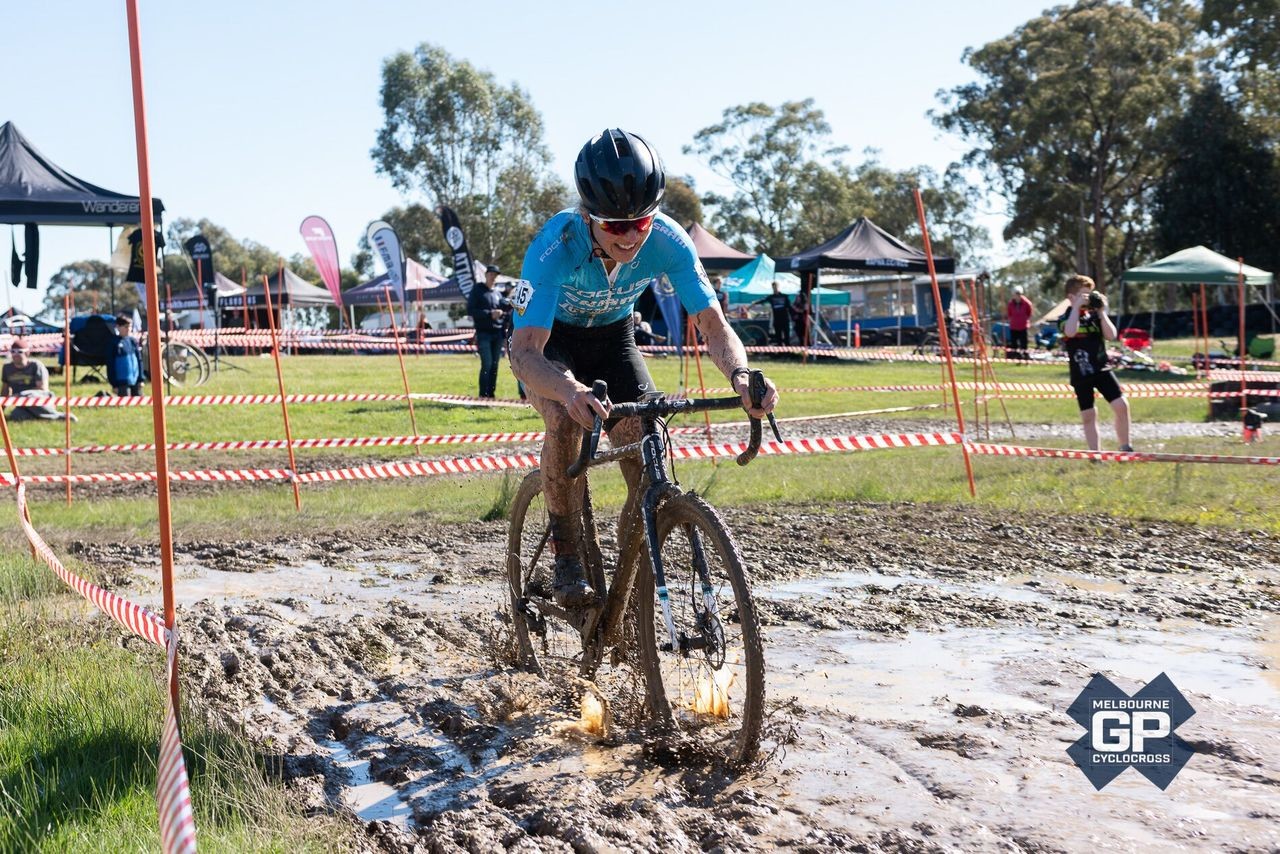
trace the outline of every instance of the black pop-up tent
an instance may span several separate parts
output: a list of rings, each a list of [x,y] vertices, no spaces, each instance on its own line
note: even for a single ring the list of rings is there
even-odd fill
[[[110,191],[71,175],[44,156],[26,139],[11,121],[0,126],[0,223],[33,223],[39,225],[135,225],[140,223],[138,197]],[[153,199],[153,216],[158,223],[164,208],[160,199]]]
[[[105,189],[72,175],[41,154],[10,121],[0,126],[0,223],[25,224],[27,237],[25,265],[29,287],[34,287],[38,260],[38,225],[80,226],[117,226],[137,225],[141,222],[139,198]],[[164,206],[157,197],[152,203],[153,224],[159,229]],[[108,246],[113,245],[115,239],[109,234]],[[114,278],[111,285],[114,295]]]
[[[807,293],[818,287],[818,277],[820,269],[856,270],[878,273],[920,274],[928,272],[927,260],[923,251],[909,245],[880,227],[866,217],[861,217],[840,233],[819,245],[777,260],[777,270],[795,272],[801,276],[802,290]],[[928,300],[920,299],[921,289],[916,289],[917,316],[920,320],[934,314],[930,284]],[[936,274],[952,274],[956,271],[954,258],[934,256],[934,265]],[[950,301],[950,289],[940,286],[944,311]]]
[[[315,307],[335,305],[332,295],[325,289],[312,284],[293,273],[289,268],[283,268],[284,286],[281,288],[279,273],[270,277],[267,281],[270,290],[271,309],[286,307]],[[220,301],[223,306],[237,308],[244,306],[266,308],[267,302],[263,283],[249,287],[244,293],[230,295]]]
[[[801,273],[827,269],[861,270],[879,272],[928,273],[925,254],[884,230],[865,217],[861,217],[843,231],[821,244],[777,261],[777,270]],[[935,271],[940,274],[955,273],[955,263],[953,258],[934,256]]]

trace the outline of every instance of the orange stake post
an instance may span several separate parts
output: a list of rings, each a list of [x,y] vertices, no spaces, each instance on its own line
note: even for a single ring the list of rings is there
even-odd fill
[[[1207,297],[1205,286],[1202,282],[1200,288],[1201,327],[1204,338],[1205,372],[1206,381],[1209,380],[1212,364],[1209,347],[1210,335],[1208,320]],[[1209,419],[1212,420],[1213,412],[1212,390],[1207,391],[1209,412]],[[1211,386],[1211,382],[1206,383]]]
[[[700,346],[697,340],[697,335],[695,326],[692,316],[688,316],[687,323],[688,340],[693,341],[696,366],[699,382],[699,397],[706,397],[706,391],[700,356]],[[708,441],[712,440],[712,432],[709,414],[709,410],[704,410],[705,428]]]
[[[940,338],[947,372],[949,376],[959,433],[965,434],[965,427],[949,340],[940,293],[920,190],[916,188],[913,192],[918,218],[922,233],[922,240],[933,293]],[[961,445],[971,498],[977,496],[967,435]]]
[[[1248,408],[1246,391],[1247,385],[1245,374],[1247,366],[1246,317],[1246,291],[1242,257],[1238,257],[1238,298],[1239,304],[1238,311],[1239,325],[1238,368],[1240,372],[1240,389],[1241,393],[1240,406],[1240,416],[1243,429],[1244,422]]]
[[[1193,336],[1195,343],[1195,347],[1199,349],[1201,342],[1200,318],[1198,298],[1194,291],[1191,296],[1193,327]],[[1201,376],[1201,364],[1192,365],[1198,380]]]
[[[204,314],[206,309],[203,292],[202,277],[202,260],[197,258],[196,290],[198,299],[199,313],[199,327],[201,330],[205,329],[204,318]]]
[[[64,357],[63,361],[64,389],[64,396],[68,399],[65,406],[64,429],[65,439],[66,473],[69,477],[72,473],[71,450],[71,352],[69,327],[72,309],[72,302],[70,288],[64,296]],[[72,485],[69,478],[66,484],[66,502],[69,507],[72,502]]]
[[[280,357],[277,328],[274,318],[268,277],[263,274],[264,295],[272,345],[272,353],[279,386],[285,434],[288,450],[291,478],[296,510],[300,511],[301,507],[294,446],[285,394]],[[283,286],[283,275],[279,280]]]
[[[404,389],[411,419],[411,426],[415,436],[419,435],[416,423],[416,418],[401,346],[390,287],[385,290],[390,320]]]
[[[139,208],[141,212],[142,255],[148,317],[155,319],[160,316],[156,256],[155,233],[151,215],[152,203],[140,43],[136,0],[127,0],[127,11],[139,186]],[[156,457],[158,512],[164,618],[165,626],[173,632],[176,620],[173,580],[173,546],[166,415],[161,347],[153,340],[148,352],[152,392],[153,430]],[[171,668],[170,695],[175,715],[179,715],[178,670],[176,662]],[[153,329],[152,339],[159,337]]]
[[[960,291],[964,293],[969,309],[969,317],[971,329],[971,359],[973,370],[973,422],[975,426],[975,434],[982,435],[978,427],[980,422],[979,409],[979,398],[986,393],[979,380],[980,365],[977,356],[977,337],[979,333],[976,317],[977,308],[975,290],[970,287],[968,280],[953,279],[953,286],[957,296]]]

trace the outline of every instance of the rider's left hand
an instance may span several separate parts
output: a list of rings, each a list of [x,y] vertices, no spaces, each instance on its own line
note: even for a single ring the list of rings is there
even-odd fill
[[[733,387],[741,396],[743,407],[752,418],[762,418],[767,414],[773,411],[779,399],[778,391],[774,383],[766,377],[765,379],[766,391],[761,407],[757,409],[751,407],[749,375],[744,373],[737,373],[733,380]]]

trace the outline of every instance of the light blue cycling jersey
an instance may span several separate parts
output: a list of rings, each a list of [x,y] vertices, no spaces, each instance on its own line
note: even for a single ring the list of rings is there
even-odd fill
[[[629,317],[644,289],[665,278],[678,296],[690,315],[716,305],[716,299],[689,235],[673,220],[661,212],[655,217],[648,238],[632,262],[618,267],[612,284],[601,260],[592,256],[592,237],[578,209],[567,209],[555,215],[535,237],[523,260],[522,281],[516,285],[511,297],[516,311],[514,328],[533,327],[550,329],[555,321],[579,327],[602,326]]]

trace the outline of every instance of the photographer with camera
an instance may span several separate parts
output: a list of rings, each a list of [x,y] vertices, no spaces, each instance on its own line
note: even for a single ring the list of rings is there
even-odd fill
[[[1105,295],[1095,290],[1095,283],[1089,276],[1075,274],[1066,281],[1066,296],[1071,305],[1057,322],[1070,363],[1070,379],[1077,398],[1087,445],[1090,450],[1099,450],[1097,415],[1094,404],[1095,392],[1100,393],[1111,406],[1115,417],[1115,429],[1120,451],[1133,451],[1130,441],[1130,414],[1128,402],[1108,363],[1105,341],[1118,339],[1117,329],[1108,314],[1108,305]]]

